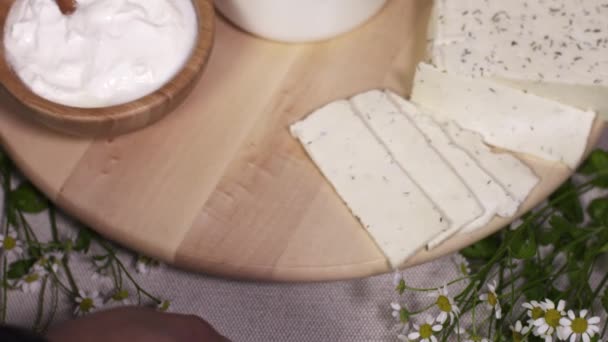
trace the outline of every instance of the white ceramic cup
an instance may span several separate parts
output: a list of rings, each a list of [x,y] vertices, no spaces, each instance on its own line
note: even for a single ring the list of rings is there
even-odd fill
[[[216,0],[215,4],[218,10],[233,23],[242,29],[263,38],[284,42],[308,42],[328,39],[349,31],[364,23],[382,8],[386,0]]]

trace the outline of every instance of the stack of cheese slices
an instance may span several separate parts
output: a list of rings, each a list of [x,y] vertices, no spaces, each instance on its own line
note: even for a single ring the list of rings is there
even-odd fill
[[[537,42],[545,32],[532,25],[530,29],[514,25],[538,20],[558,25],[549,19],[575,5],[567,0],[533,3],[521,0],[508,1],[494,0],[437,0],[430,31],[433,35],[430,52],[431,63],[418,65],[410,101],[390,91],[374,90],[328,104],[291,126],[291,133],[298,139],[317,166],[384,253],[392,267],[398,267],[423,246],[433,248],[455,234],[465,234],[483,227],[496,216],[511,218],[540,180],[529,167],[510,153],[496,151],[512,151],[563,164],[573,169],[580,163],[597,111],[601,113],[608,108],[599,98],[586,97],[589,102],[584,105],[562,94],[564,90],[594,87],[598,93],[606,91],[604,80],[597,81],[598,75],[608,75],[608,50],[602,57],[605,63],[591,69],[573,67],[577,74],[569,79],[565,62],[552,56],[541,63],[530,63],[524,67],[516,64],[529,60],[523,53],[535,54],[539,48],[529,46],[528,41]],[[589,23],[596,24],[590,17],[608,16],[608,8],[598,0],[582,0],[583,4],[597,4],[596,12],[586,12]],[[578,15],[566,14],[572,24],[565,34],[577,38],[578,32],[588,30],[587,25],[576,26]],[[576,43],[563,47],[559,57],[575,55]],[[608,20],[603,19],[600,29],[607,35]],[[595,43],[597,49],[606,49],[607,38],[605,42]],[[546,79],[553,83],[538,82],[539,72]],[[564,45],[555,36],[553,44]]]

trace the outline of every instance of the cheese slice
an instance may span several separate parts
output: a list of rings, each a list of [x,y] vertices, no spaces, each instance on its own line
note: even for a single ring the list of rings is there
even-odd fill
[[[434,4],[433,15],[429,24],[430,57],[433,63],[441,69],[449,72],[476,77],[493,77],[510,81],[523,89],[584,109],[592,108],[603,118],[608,119],[608,56],[608,8],[604,0],[554,0],[550,2],[519,0],[470,0],[464,1],[436,0]]]
[[[427,64],[421,63],[417,69],[412,96],[412,101],[430,109],[435,119],[441,122],[454,121],[461,127],[480,133],[488,144],[516,152],[522,152],[552,161],[560,161],[573,169],[579,164],[587,144],[587,139],[596,114],[591,111],[585,111],[515,89],[489,80],[472,78],[445,73]]]
[[[433,120],[431,116],[424,114],[429,111],[425,108],[420,109],[400,96],[391,92],[387,92],[391,100],[400,108],[402,113],[408,117],[427,138],[430,143],[454,169],[483,206],[485,211],[483,215],[463,228],[462,232],[469,232],[485,226],[494,216],[509,217],[515,214],[520,204],[506,192],[493,177],[483,170],[473,158],[453,142],[439,124]],[[440,234],[429,244],[431,248],[444,241],[450,234]]]
[[[530,168],[521,161],[509,153],[503,153],[493,152],[488,146],[484,144],[481,136],[474,132],[462,129],[455,122],[449,122],[444,124],[445,130],[453,141],[475,159],[483,169],[487,172],[515,199],[520,203],[524,202],[532,190],[538,184],[539,179]]]
[[[484,210],[474,195],[455,171],[432,146],[428,143],[427,139],[410,120],[392,103],[384,92],[377,90],[373,90],[354,96],[350,100],[359,116],[364,120],[402,168],[412,179],[429,197],[449,221],[449,229],[445,234],[453,234],[483,214]]]
[[[365,124],[353,111],[349,102],[341,100],[329,104],[317,110],[303,120],[291,126],[292,135],[298,139],[311,158],[352,212],[360,221],[385,255],[392,266],[397,267],[435,236],[448,228],[448,224],[432,202],[399,166],[389,153],[369,130]]]

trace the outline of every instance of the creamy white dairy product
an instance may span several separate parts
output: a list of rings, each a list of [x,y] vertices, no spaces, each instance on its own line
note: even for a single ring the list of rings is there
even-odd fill
[[[453,141],[475,159],[481,167],[493,177],[511,196],[521,203],[525,201],[532,190],[538,184],[539,179],[529,167],[510,153],[500,153],[492,151],[483,141],[481,135],[471,131],[462,129],[455,122],[449,122],[443,125],[445,130]]]
[[[446,234],[453,234],[482,215],[484,211],[480,203],[455,170],[444,159],[433,146],[429,144],[429,140],[395,105],[383,91],[373,90],[354,96],[350,100],[357,112],[388,150],[401,167],[437,206],[447,219],[450,224]]]
[[[75,13],[69,16],[63,16],[54,0],[15,0],[6,21],[4,39],[7,60],[22,81],[40,96],[54,102],[76,107],[102,107],[120,104],[134,100],[155,91],[167,82],[179,71],[190,55],[197,35],[197,17],[191,0],[78,0],[78,7]]]
[[[405,115],[410,119],[427,138],[429,142],[445,159],[459,175],[483,206],[485,212],[474,221],[466,225],[461,231],[470,232],[483,227],[497,215],[503,217],[509,217],[515,214],[520,204],[489,174],[466,152],[454,143],[440,125],[432,119],[427,108],[417,106],[398,95],[387,91],[389,97],[401,111]],[[450,230],[437,235],[428,245],[429,249],[435,247],[451,236],[454,232]]]
[[[417,68],[412,95],[412,101],[430,109],[435,120],[442,122],[454,121],[461,127],[481,134],[486,143],[512,151],[525,153],[549,160],[562,162],[572,169],[576,168],[582,157],[595,116],[595,112],[582,110],[485,79],[479,78],[475,79],[442,72],[427,64],[421,63]]]
[[[541,1],[515,0],[469,0],[463,1],[437,0],[429,29],[431,41],[430,56],[434,64],[442,70],[465,75],[489,77],[510,81],[513,85],[550,98],[585,109],[592,109],[608,120],[608,19],[608,4],[603,0],[563,0]]]
[[[311,158],[353,213],[357,217],[386,256],[392,266],[397,267],[435,236],[448,228],[448,224],[433,203],[400,167],[384,147],[369,130],[364,123],[352,110],[349,101],[341,100],[329,104],[317,110],[307,117],[291,126],[291,134],[298,139]]]

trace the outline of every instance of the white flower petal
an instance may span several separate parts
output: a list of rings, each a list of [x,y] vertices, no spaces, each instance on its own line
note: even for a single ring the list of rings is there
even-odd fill
[[[586,342],[590,342],[590,338],[589,335],[585,334],[583,334],[582,337],[583,341]]]
[[[437,338],[433,335],[430,337],[431,341],[432,342],[438,342]]]
[[[585,318],[587,316],[588,312],[588,310],[584,309],[580,311],[580,316],[581,318]]]
[[[409,334],[408,333],[408,338],[412,340],[417,339],[420,337],[420,333],[416,331],[417,332],[413,332]]]
[[[397,311],[401,309],[401,308],[400,304],[396,303],[397,302],[393,302],[391,303],[390,304],[390,305],[393,310],[397,310]]]
[[[437,332],[441,331],[443,327],[442,325],[435,325],[433,326],[432,327],[432,331]]]
[[[600,318],[601,317],[596,316],[592,317],[587,320],[589,324],[596,324],[600,322]]]
[[[567,318],[563,317],[559,320],[559,324],[563,326],[570,326],[572,323],[572,321]]]
[[[557,310],[559,311],[563,311],[566,305],[566,302],[564,300],[560,300],[558,303]]]

